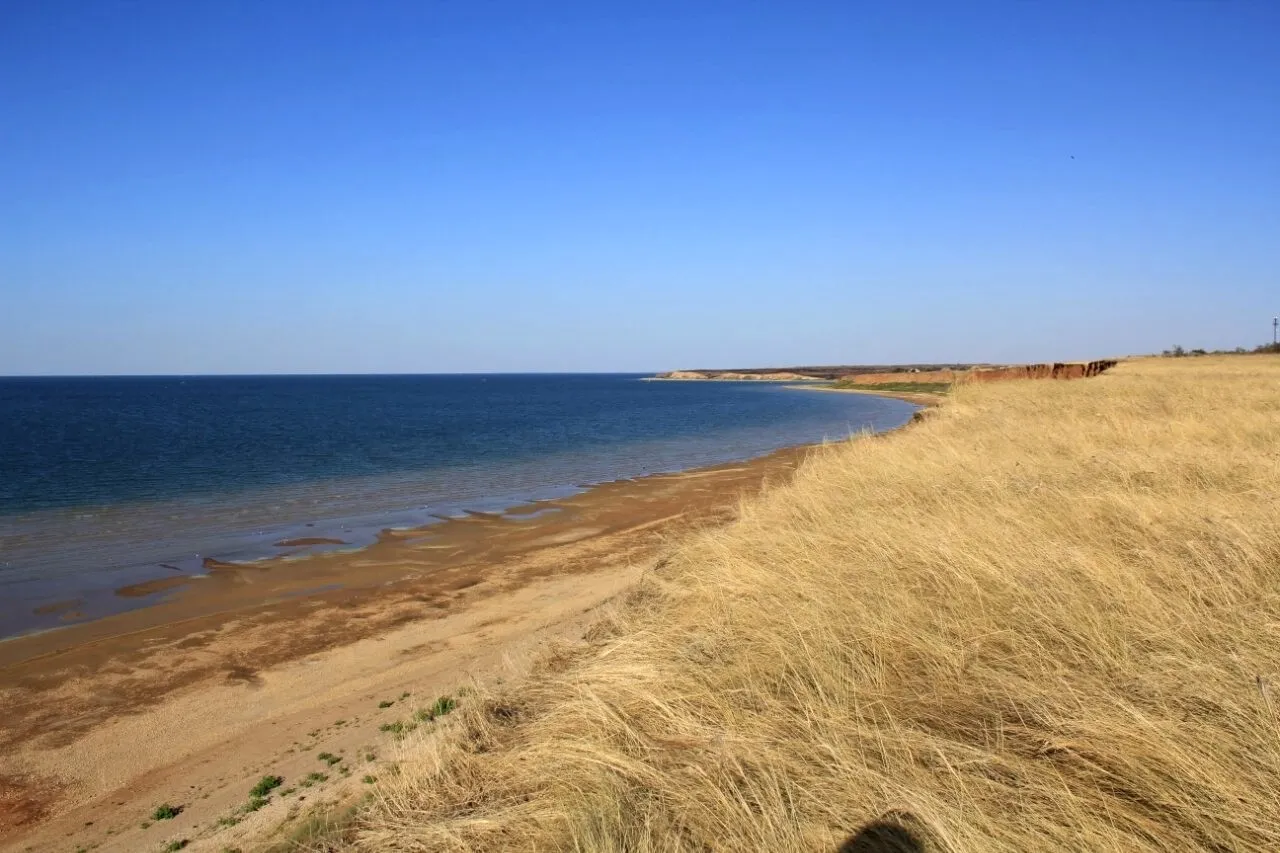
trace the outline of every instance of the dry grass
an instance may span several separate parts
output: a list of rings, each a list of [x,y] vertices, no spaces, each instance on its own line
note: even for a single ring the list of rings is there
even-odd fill
[[[507,695],[466,702],[452,733],[414,745],[364,816],[358,846],[369,850],[833,851],[872,820],[904,824],[926,850],[966,853],[982,851],[1280,850],[1280,360],[1271,356],[1135,361],[1094,380],[963,385],[923,422],[890,437],[842,444],[816,454],[794,481],[743,507],[740,521],[685,541],[585,645]],[[849,850],[881,850],[866,836]]]

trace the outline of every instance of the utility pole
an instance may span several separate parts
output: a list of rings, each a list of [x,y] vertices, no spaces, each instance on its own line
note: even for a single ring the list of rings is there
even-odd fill
[[[1280,317],[1275,317],[1273,320],[1273,347],[1275,347],[1280,340],[1278,337],[1278,333],[1280,333]]]

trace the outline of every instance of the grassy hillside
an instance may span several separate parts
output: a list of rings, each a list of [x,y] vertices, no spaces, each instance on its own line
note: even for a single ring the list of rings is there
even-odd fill
[[[409,746],[396,777],[381,781],[353,843],[368,850],[795,851],[917,849],[958,852],[1083,850],[1280,850],[1280,358],[1256,357],[1132,361],[1094,380],[961,385],[921,422],[895,435],[842,444],[816,454],[794,481],[743,507],[740,521],[685,541],[581,647],[552,654],[534,678],[501,694],[468,697],[447,730]]]

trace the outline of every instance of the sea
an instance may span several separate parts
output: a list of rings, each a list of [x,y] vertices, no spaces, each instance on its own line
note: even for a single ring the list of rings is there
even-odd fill
[[[204,573],[204,560],[242,561],[368,546],[384,528],[420,528],[466,512],[496,512],[522,504],[565,497],[599,483],[746,459],[784,447],[896,428],[907,421],[916,407],[902,401],[865,395],[822,393],[757,382],[657,381],[621,374],[0,378],[0,638],[67,624],[56,603],[74,600],[75,620],[95,618],[154,601],[116,595],[121,586],[166,576]],[[279,542],[302,538],[337,539],[344,545],[280,546]]]

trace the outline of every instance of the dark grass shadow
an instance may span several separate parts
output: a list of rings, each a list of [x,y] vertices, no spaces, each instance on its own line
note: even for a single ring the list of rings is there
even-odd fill
[[[234,663],[229,666],[226,671],[226,679],[227,683],[243,683],[253,687],[260,687],[263,683],[261,678],[255,669],[240,663]]]
[[[926,848],[919,836],[900,824],[878,820],[868,824],[848,839],[838,848],[837,853],[926,853]]]

